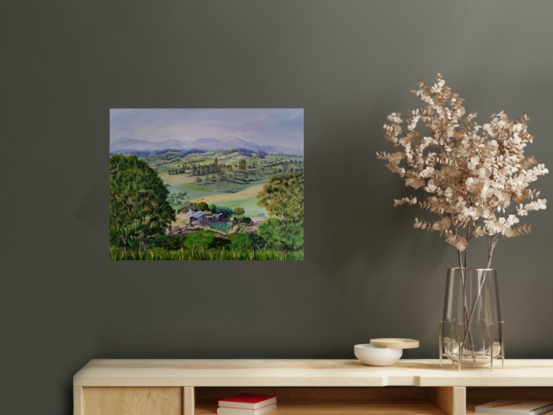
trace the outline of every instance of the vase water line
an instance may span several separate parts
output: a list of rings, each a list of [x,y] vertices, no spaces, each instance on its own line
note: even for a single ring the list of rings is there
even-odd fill
[[[504,324],[501,319],[498,292],[497,277],[495,269],[465,268],[452,268],[448,270],[443,319],[440,323],[439,333],[440,359],[440,368],[442,364],[442,358],[447,357],[461,369],[461,365],[471,365],[482,366],[490,363],[490,370],[493,370],[493,360],[501,358],[504,363]]]

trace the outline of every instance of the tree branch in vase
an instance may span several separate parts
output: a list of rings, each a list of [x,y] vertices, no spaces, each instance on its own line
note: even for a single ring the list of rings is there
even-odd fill
[[[377,158],[387,161],[387,169],[403,177],[406,186],[415,189],[418,194],[393,201],[395,206],[419,204],[420,208],[439,216],[438,220],[415,219],[414,227],[429,231],[435,231],[457,249],[464,297],[463,309],[464,345],[470,344],[474,356],[474,343],[470,327],[488,270],[484,272],[473,304],[468,304],[466,298],[466,273],[469,257],[468,245],[472,238],[486,237],[488,241],[488,257],[486,269],[490,269],[494,251],[500,237],[507,238],[517,237],[531,232],[531,226],[520,222],[521,217],[527,216],[528,212],[546,209],[546,200],[539,198],[540,192],[528,186],[548,171],[543,164],[538,164],[533,155],[524,156],[525,147],[535,138],[526,131],[529,118],[525,115],[513,121],[502,111],[489,117],[489,122],[483,125],[476,123],[476,113],[466,113],[462,99],[448,87],[439,73],[431,86],[419,80],[418,89],[410,91],[418,99],[425,103],[424,107],[409,111],[406,121],[396,112],[388,116],[389,124],[384,124],[385,138],[401,150],[394,152],[377,152]]]

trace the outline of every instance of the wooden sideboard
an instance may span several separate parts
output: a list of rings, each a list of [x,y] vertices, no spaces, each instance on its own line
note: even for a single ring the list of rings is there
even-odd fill
[[[275,394],[278,400],[278,408],[267,414],[282,415],[302,414],[333,415],[373,414],[460,415],[471,414],[475,405],[496,399],[513,398],[553,399],[553,360],[505,360],[505,369],[497,368],[492,372],[488,369],[465,367],[460,371],[448,361],[441,370],[438,360],[401,360],[392,367],[368,367],[355,360],[92,360],[74,376],[74,415],[171,415],[216,414],[218,399],[245,392]]]

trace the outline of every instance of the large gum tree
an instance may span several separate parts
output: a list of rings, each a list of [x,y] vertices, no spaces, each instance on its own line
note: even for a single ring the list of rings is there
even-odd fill
[[[257,205],[266,209],[269,216],[274,216],[279,218],[285,230],[290,226],[299,225],[303,225],[304,217],[304,177],[303,173],[289,173],[287,174],[277,175],[270,178],[268,183],[264,184],[263,189],[255,196],[258,198]]]
[[[150,240],[163,233],[163,229],[176,219],[174,211],[167,199],[169,192],[162,180],[154,169],[134,155],[124,156],[119,154],[110,157],[110,244],[127,248],[147,250]]]

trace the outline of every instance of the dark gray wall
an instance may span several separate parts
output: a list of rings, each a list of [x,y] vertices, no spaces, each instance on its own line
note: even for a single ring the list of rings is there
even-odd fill
[[[528,151],[553,168],[551,132],[553,53],[553,2],[469,1],[194,1],[152,2],[142,1],[63,1],[2,2],[0,7],[2,43],[2,172],[3,176],[0,297],[0,414],[70,414],[72,375],[91,358],[353,358],[352,345],[380,336],[413,337],[422,340],[420,349],[406,352],[404,357],[437,357],[437,323],[441,316],[447,266],[456,266],[455,250],[437,237],[411,228],[419,208],[392,209],[393,199],[409,194],[398,177],[391,174],[375,156],[376,151],[390,148],[381,131],[387,113],[411,109],[419,104],[409,93],[420,77],[429,82],[438,71],[466,100],[467,109],[479,112],[482,123],[489,114],[505,109],[513,118],[527,112],[532,119],[530,130],[537,138]],[[108,260],[108,145],[109,107],[305,107],[306,193],[306,260],[301,263],[115,263]],[[494,264],[498,268],[508,354],[512,358],[553,358],[551,309],[552,275],[550,210],[530,215],[535,228],[532,236],[500,242]],[[539,179],[544,197],[551,199],[552,176]],[[335,220],[339,209],[364,217],[360,220]],[[482,245],[473,265],[484,265]]]

